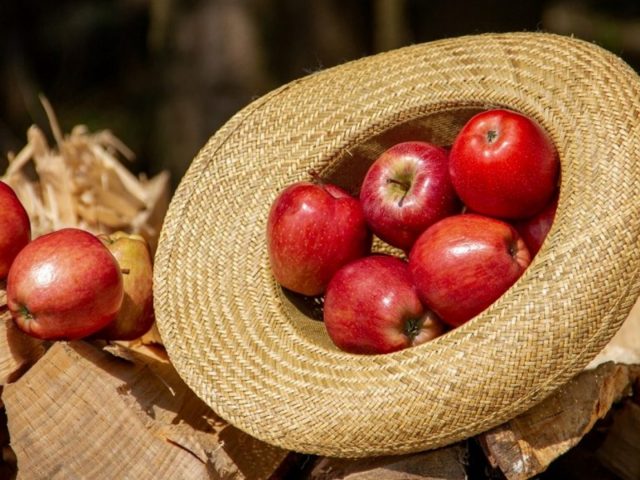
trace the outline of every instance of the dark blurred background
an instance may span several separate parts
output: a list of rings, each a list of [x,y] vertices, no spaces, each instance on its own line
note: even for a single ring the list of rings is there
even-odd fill
[[[65,133],[80,122],[93,130],[109,128],[138,154],[132,170],[153,173],[169,168],[175,186],[200,147],[232,115],[255,98],[292,79],[363,56],[409,44],[465,34],[510,31],[545,31],[566,34],[593,41],[617,54],[638,70],[640,66],[640,0],[491,0],[475,1],[439,0],[60,0],[53,2],[30,0],[1,0],[0,5],[0,174],[6,167],[6,152],[19,150],[26,142],[25,132],[32,123],[46,129],[48,123],[38,95],[43,94],[51,101]]]

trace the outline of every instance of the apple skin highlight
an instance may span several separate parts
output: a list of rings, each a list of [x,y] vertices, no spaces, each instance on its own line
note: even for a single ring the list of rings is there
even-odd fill
[[[407,252],[421,233],[428,227],[440,219],[459,212],[461,205],[453,188],[449,175],[449,163],[447,151],[443,148],[422,141],[411,141],[397,144],[388,149],[371,165],[362,183],[360,195],[365,217],[373,232],[384,241]]]
[[[451,180],[457,193],[469,210],[484,215],[505,219],[520,219],[530,217],[541,211],[551,199],[556,189],[560,166],[555,148],[546,132],[531,118],[509,110],[497,109],[480,113],[471,118],[457,135],[451,148],[449,165]]]
[[[409,274],[407,262],[394,257],[385,255],[374,255],[350,262],[338,271],[329,284],[325,298],[324,311],[324,321],[329,335],[334,343],[344,351],[361,354],[375,354],[388,353],[424,343],[442,334],[444,330],[444,326],[434,313],[424,307]]]
[[[371,250],[372,237],[365,220],[360,202],[338,186],[327,184],[318,184],[310,182],[299,182],[286,188],[280,193],[271,206],[267,224],[267,248],[272,271],[277,282],[287,289],[308,296],[314,296],[322,294],[334,273],[346,263],[369,254]]]
[[[444,219],[427,229],[415,243],[409,257],[409,269],[422,301],[439,315],[443,321],[453,327],[460,326],[483,311],[499,298],[521,275],[530,263],[530,254],[524,242],[512,226],[503,221],[474,214],[461,214]]]
[[[67,228],[37,238],[27,245],[14,260],[7,279],[7,304],[17,326],[28,335],[47,340],[73,340],[83,338],[103,328],[116,317],[123,298],[123,280],[117,261],[95,235],[79,229]]]

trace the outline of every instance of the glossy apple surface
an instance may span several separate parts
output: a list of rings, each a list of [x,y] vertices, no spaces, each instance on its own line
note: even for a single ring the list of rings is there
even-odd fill
[[[558,198],[556,195],[551,202],[538,214],[528,219],[514,223],[515,227],[527,246],[532,257],[537,254],[553,223],[558,203]]]
[[[16,324],[23,332],[38,338],[52,340],[74,340],[93,334],[115,319],[123,298],[123,281],[117,261],[97,237],[88,232],[73,228],[67,228],[39,237],[31,242],[18,254],[11,267],[7,280],[7,303]]]
[[[120,232],[116,232],[109,235],[98,235],[98,237],[110,251],[117,261],[121,271],[123,280],[124,296],[116,319],[94,335],[94,337],[110,340],[130,340],[138,338],[147,332],[154,322],[153,295],[153,269],[152,260],[148,244],[142,236]]]
[[[371,354],[388,353],[423,343],[442,334],[445,326],[430,310],[424,308],[409,274],[407,263],[397,258],[384,255],[373,255],[350,262],[338,271],[330,282],[325,296],[324,311],[324,322],[330,337],[339,348],[350,353]]]
[[[31,234],[30,221],[27,213],[22,204],[11,187],[4,182],[0,182],[0,279],[6,278],[10,267],[13,261],[22,248],[26,246],[30,240]]]
[[[334,185],[308,182],[299,182],[284,189],[272,204],[268,219],[267,230],[267,243],[271,269],[276,280],[285,288],[304,295],[313,296],[322,294],[334,273],[345,264],[370,252],[371,246],[371,234],[367,227],[360,202],[342,189]]]
[[[375,234],[389,244],[408,252],[417,238],[428,226],[445,217],[459,212],[460,206],[449,177],[448,155],[446,149],[424,142],[412,141],[397,144],[385,151],[370,167],[363,181],[360,196],[366,220]]]
[[[451,180],[458,195],[469,209],[480,214],[507,219],[520,219],[530,217],[538,213],[547,205],[555,191],[559,172],[559,162],[555,148],[546,132],[532,119],[513,111],[498,109],[480,113],[471,118],[458,134],[452,146],[449,163]]]
[[[483,311],[502,295],[522,274],[530,262],[530,255],[524,242],[512,226],[503,221],[474,214],[463,214],[446,218],[430,227],[418,238],[409,256],[409,269],[421,299],[441,317],[444,322],[454,327],[461,325]]]

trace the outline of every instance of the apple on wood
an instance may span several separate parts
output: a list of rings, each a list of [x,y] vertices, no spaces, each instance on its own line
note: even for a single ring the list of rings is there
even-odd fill
[[[408,252],[419,235],[432,224],[445,217],[460,212],[460,205],[450,180],[448,154],[445,149],[423,141],[410,141],[396,144],[380,155],[368,170],[361,187],[360,196],[366,220],[375,234],[389,244]]]
[[[93,337],[110,340],[133,340],[145,334],[153,324],[154,319],[152,278],[153,272],[152,260],[148,244],[143,236],[122,232],[116,232],[108,235],[103,234],[97,236],[111,252],[117,261],[122,273],[124,293],[123,300],[116,319],[94,335]]]
[[[12,263],[20,251],[29,243],[31,236],[31,232],[30,221],[27,212],[11,187],[4,182],[0,182],[0,280],[6,278]]]
[[[541,211],[551,199],[556,189],[559,172],[559,162],[555,148],[549,137],[542,127],[531,118],[510,110],[496,109],[479,113],[470,119],[455,138],[450,154],[449,164],[451,180],[458,195],[470,210],[480,214],[506,219],[520,219],[530,217]]]
[[[322,294],[334,273],[347,263],[370,253],[372,237],[366,223],[360,202],[340,187],[328,183],[298,182],[284,189],[273,202],[269,214],[267,226],[268,253],[273,274],[277,282],[287,289],[308,296],[314,296]]]
[[[37,238],[28,244],[16,257],[11,267],[7,280],[7,304],[17,326],[26,333],[37,338],[52,340],[76,340],[93,334],[115,319],[122,302],[123,294],[123,283],[119,265],[111,253],[94,234],[75,228],[65,228]]]
[[[409,273],[407,263],[401,259],[385,255],[372,255],[354,261],[341,268],[330,281],[325,295],[324,312],[324,322],[331,339],[339,348],[350,353],[369,354],[388,353],[426,342],[444,333],[444,325],[433,312],[423,307]]]
[[[422,301],[439,315],[444,322],[454,327],[460,326],[483,311],[498,299],[521,275],[530,263],[530,254],[525,244],[513,226],[500,220],[475,214],[462,214],[445,218],[430,227],[418,238],[409,255],[409,269]]]

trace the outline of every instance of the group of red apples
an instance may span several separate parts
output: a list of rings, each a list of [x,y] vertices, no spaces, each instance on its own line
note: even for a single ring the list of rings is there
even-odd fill
[[[152,288],[152,261],[147,242],[140,236],[117,232],[107,235],[98,235],[76,228],[64,228],[31,240],[31,226],[28,214],[13,190],[6,184],[0,181],[0,281],[6,281],[7,305],[18,328],[31,336],[46,340],[75,340],[88,337],[109,340],[130,340],[141,336],[150,328],[154,320]]]
[[[356,198],[338,186],[317,180],[290,185],[278,195],[270,209],[267,226],[267,247],[273,276],[282,287],[305,296],[324,296],[323,320],[330,338],[342,350],[353,353],[370,354],[388,353],[429,341],[475,317],[498,299],[521,275],[539,249],[552,224],[557,204],[560,167],[557,152],[549,136],[540,125],[528,116],[506,109],[493,109],[476,114],[460,129],[450,149],[421,141],[410,141],[393,145],[375,160],[367,172]],[[372,234],[404,252],[406,257],[371,253]]]

